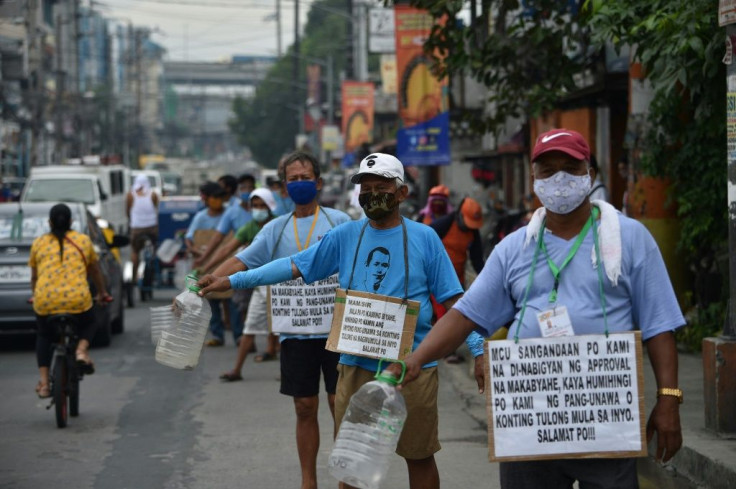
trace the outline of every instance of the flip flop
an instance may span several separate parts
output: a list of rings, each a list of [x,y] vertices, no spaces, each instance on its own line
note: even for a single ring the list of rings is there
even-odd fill
[[[43,385],[41,381],[39,381],[35,389],[36,392],[39,398],[42,399],[50,398],[51,396],[50,385],[48,384],[44,384]]]
[[[82,354],[76,353],[76,361],[78,368],[82,373],[86,375],[92,375],[95,371],[94,363],[91,360],[87,354]]]
[[[263,362],[275,360],[277,359],[277,355],[268,353],[264,353],[260,355],[257,355],[254,359],[255,362]]]
[[[243,381],[243,378],[241,374],[236,374],[229,372],[227,372],[220,375],[219,379],[225,382]]]

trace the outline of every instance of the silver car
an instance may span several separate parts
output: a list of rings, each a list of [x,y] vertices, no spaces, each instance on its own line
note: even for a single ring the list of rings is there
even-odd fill
[[[13,334],[34,333],[36,324],[35,315],[29,300],[32,295],[30,286],[31,270],[28,263],[31,244],[35,238],[50,231],[48,222],[50,209],[57,203],[0,203],[0,334]],[[123,282],[120,261],[113,251],[115,247],[127,245],[128,238],[123,236],[115,236],[108,242],[103,231],[82,203],[67,203],[72,213],[72,228],[89,236],[99,259],[99,264],[106,281],[107,290],[113,296],[113,302],[104,306],[94,305],[97,325],[97,332],[93,343],[100,346],[106,346],[110,344],[112,334],[122,332],[124,315]]]

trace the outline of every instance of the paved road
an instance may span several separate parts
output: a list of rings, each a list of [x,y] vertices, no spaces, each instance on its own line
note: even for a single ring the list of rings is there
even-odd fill
[[[294,446],[294,414],[291,400],[278,393],[278,362],[246,363],[245,381],[226,385],[217,380],[218,374],[228,368],[236,355],[234,346],[205,349],[200,365],[190,373],[159,366],[153,359],[153,348],[149,339],[147,307],[165,304],[174,292],[156,291],[157,300],[126,310],[125,333],[114,338],[111,348],[92,350],[98,371],[82,382],[80,417],[71,419],[68,428],[59,431],[55,425],[53,410],[45,410],[48,402],[37,399],[33,390],[37,378],[32,342],[17,346],[2,338],[0,344],[0,488],[36,489],[41,487],[119,489],[184,489],[245,487],[250,488],[297,488],[299,484],[298,460]],[[445,381],[441,384],[440,405],[442,450],[437,457],[444,488],[498,488],[497,465],[487,463],[487,433],[465,412],[452,385]],[[318,461],[320,487],[337,487],[326,468],[332,437],[331,419],[325,402],[321,409],[322,445]],[[409,487],[404,465],[398,457],[393,460],[385,487]]]

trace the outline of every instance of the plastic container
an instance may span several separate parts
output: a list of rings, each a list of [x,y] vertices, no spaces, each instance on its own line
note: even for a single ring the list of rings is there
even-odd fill
[[[179,239],[165,239],[161,243],[156,251],[156,255],[163,264],[168,264],[172,262],[181,248],[182,246],[182,241]]]
[[[187,275],[187,288],[175,298],[173,309],[174,323],[172,328],[162,331],[156,347],[155,358],[157,362],[173,368],[189,370],[194,369],[198,363],[208,329],[211,316],[211,311],[208,301],[196,295],[200,288],[195,285],[197,278],[193,275]]]
[[[381,372],[381,360],[374,380],[363,385],[351,398],[333,447],[328,464],[329,471],[335,478],[352,486],[363,489],[377,489],[386,475],[391,456],[395,451],[407,414],[404,398],[395,386],[402,381],[405,373],[405,365],[399,380],[390,372]]]
[[[168,306],[154,307],[149,307],[150,316],[151,338],[152,343],[156,345],[161,335],[162,331],[171,329],[175,323],[175,319],[172,305],[166,305]]]

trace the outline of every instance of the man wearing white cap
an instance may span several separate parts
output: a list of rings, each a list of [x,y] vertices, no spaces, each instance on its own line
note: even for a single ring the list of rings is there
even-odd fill
[[[203,293],[279,282],[301,276],[308,284],[338,272],[340,288],[373,293],[378,283],[379,294],[420,302],[420,306],[412,349],[416,348],[430,329],[432,312],[430,293],[448,308],[462,295],[462,290],[450,260],[437,234],[430,227],[401,217],[398,207],[408,196],[402,163],[392,155],[374,152],[362,160],[357,174],[352,177],[352,182],[361,184],[359,200],[367,218],[341,225],[330,231],[316,247],[271,263],[260,268],[217,279],[206,277],[198,284],[204,286]],[[408,414],[396,452],[406,459],[411,489],[439,489],[439,475],[433,454],[439,450],[437,401],[438,377],[436,362],[429,362],[423,366],[419,381],[404,390]],[[340,360],[335,412],[336,424],[340,424],[352,395],[364,384],[373,380],[378,364],[377,360],[342,353]]]

